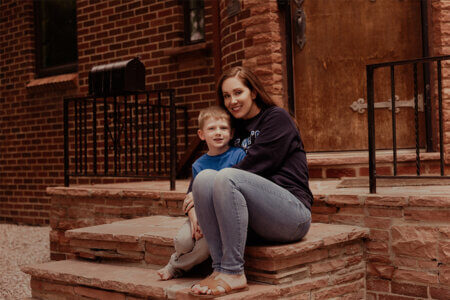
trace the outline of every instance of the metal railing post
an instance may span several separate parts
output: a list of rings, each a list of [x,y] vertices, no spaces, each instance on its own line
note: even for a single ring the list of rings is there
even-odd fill
[[[68,138],[69,140],[68,131],[69,133],[68,114],[68,106],[69,100],[64,98],[63,103],[63,111],[64,133],[64,186],[68,188],[70,180],[69,175],[69,143]]]
[[[376,193],[376,168],[375,145],[375,133],[374,110],[374,86],[373,77],[374,69],[371,65],[366,66],[367,78],[367,100],[368,122],[368,129],[369,127],[368,136],[369,160],[369,177],[370,193]]]
[[[177,138],[176,133],[177,135],[176,122],[176,110],[174,98],[173,91],[170,91],[170,190],[175,190],[176,173],[177,155]]]

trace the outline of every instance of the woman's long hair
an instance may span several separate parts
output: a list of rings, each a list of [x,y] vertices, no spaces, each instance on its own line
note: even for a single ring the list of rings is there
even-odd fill
[[[252,91],[256,91],[256,97],[254,101],[258,107],[262,109],[267,108],[272,106],[276,106],[276,104],[269,95],[268,95],[259,79],[246,67],[237,66],[227,70],[223,73],[218,82],[217,90],[218,100],[218,104],[222,107],[227,110],[224,103],[224,99],[223,95],[222,88],[223,83],[226,79],[234,77],[239,79],[242,83]]]
[[[217,91],[218,101],[218,105],[226,110],[230,115],[233,127],[237,125],[236,123],[237,121],[231,114],[225,106],[222,88],[223,83],[226,79],[234,77],[238,78],[242,83],[252,91],[256,91],[256,97],[254,101],[260,109],[262,109],[274,106],[278,106],[272,99],[265,90],[263,85],[254,73],[247,68],[242,66],[238,66],[227,70],[222,74],[218,82]],[[289,112],[290,115],[297,129],[300,130],[296,119],[294,115]]]

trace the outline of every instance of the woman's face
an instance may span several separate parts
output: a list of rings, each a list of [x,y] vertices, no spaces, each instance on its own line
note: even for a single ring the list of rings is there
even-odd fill
[[[223,81],[222,88],[222,93],[224,100],[224,105],[233,116],[234,118],[239,119],[248,119],[252,118],[257,115],[260,111],[260,109],[257,105],[254,100],[256,97],[256,92],[251,90],[241,82],[242,81],[235,77],[231,77]]]

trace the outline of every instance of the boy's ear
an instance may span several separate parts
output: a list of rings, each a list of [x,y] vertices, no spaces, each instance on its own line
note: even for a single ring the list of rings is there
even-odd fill
[[[233,138],[234,137],[235,129],[233,128],[231,128],[230,133],[230,138]]]
[[[197,132],[198,135],[201,140],[204,141],[205,139],[203,130],[199,129]]]

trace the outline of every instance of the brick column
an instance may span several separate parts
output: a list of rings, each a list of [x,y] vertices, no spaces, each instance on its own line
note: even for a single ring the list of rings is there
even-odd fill
[[[448,55],[450,52],[450,1],[444,0],[433,0],[431,3],[431,15],[429,29],[431,38],[430,41],[430,48],[432,55]],[[442,72],[443,94],[443,120],[444,142],[444,150],[447,164],[450,163],[450,90],[449,86],[450,80],[450,64],[447,62],[442,65],[443,74]],[[436,103],[436,109],[437,107],[437,101]],[[436,131],[438,135],[438,129]]]
[[[240,0],[241,10],[238,14],[230,16],[227,9],[227,5],[229,1],[221,0],[220,6],[221,32],[222,56],[222,65],[224,70],[234,66],[241,65],[250,68],[261,80],[269,93],[278,104],[284,105],[284,96],[285,89],[283,79],[283,53],[282,47],[283,41],[282,36],[280,14],[276,1]]]

